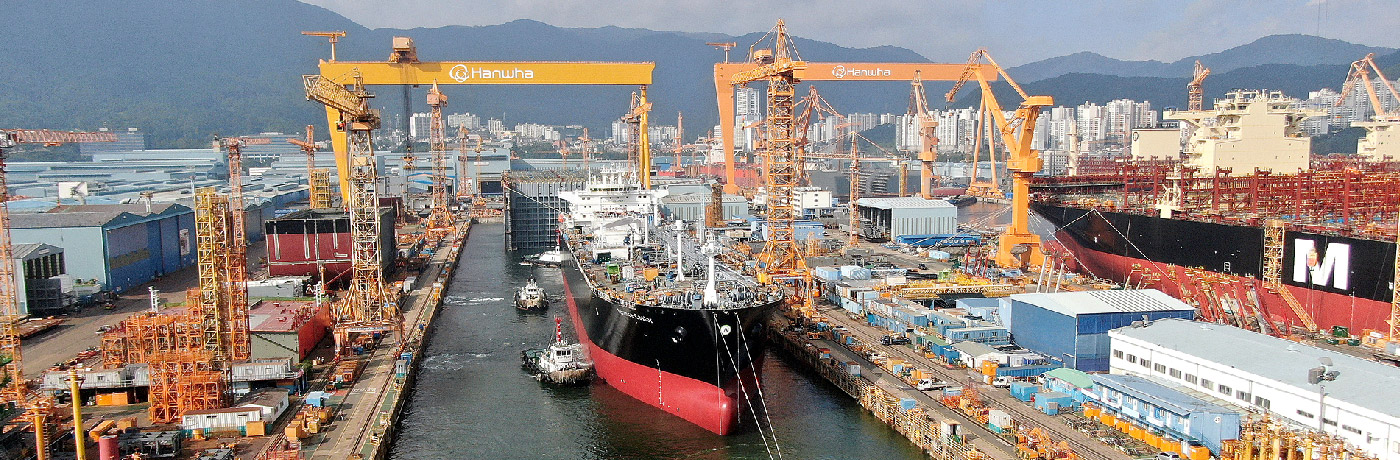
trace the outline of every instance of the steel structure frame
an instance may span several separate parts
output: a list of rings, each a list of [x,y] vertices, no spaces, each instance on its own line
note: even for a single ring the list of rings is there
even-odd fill
[[[429,149],[431,153],[432,167],[431,213],[426,226],[430,231],[446,229],[453,226],[452,218],[448,210],[448,204],[447,151],[445,127],[441,109],[448,103],[448,97],[439,90],[435,83],[428,92],[427,103],[431,109]]]

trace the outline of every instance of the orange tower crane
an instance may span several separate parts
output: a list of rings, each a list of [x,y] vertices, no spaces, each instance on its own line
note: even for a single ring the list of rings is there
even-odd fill
[[[583,169],[585,174],[589,174],[589,170],[590,166],[589,162],[590,158],[591,143],[592,141],[589,136],[589,132],[587,127],[583,127],[582,135],[578,139],[580,145],[582,161],[583,161]]]
[[[804,168],[796,129],[794,86],[804,76],[806,64],[797,53],[787,32],[784,21],[780,19],[773,30],[760,39],[759,44],[772,37],[772,48],[760,49],[757,44],[750,47],[749,59],[759,67],[732,75],[730,84],[742,85],[758,81],[767,81],[767,110],[765,144],[762,152],[765,189],[768,195],[765,219],[769,234],[759,258],[758,279],[763,283],[794,282],[801,302],[800,309],[805,313],[811,313],[812,298],[810,294],[811,276],[803,256],[805,250],[796,242],[793,224],[797,212],[794,206],[793,188],[798,187]]]
[[[1386,89],[1391,99],[1400,101],[1400,93],[1396,89],[1393,83],[1384,76],[1380,68],[1374,60],[1374,53],[1369,53],[1364,57],[1352,63],[1346,80],[1343,85],[1343,91],[1337,103],[1338,106],[1344,102],[1356,86],[1363,86],[1368,96],[1372,108],[1375,112],[1374,119],[1378,121],[1400,121],[1400,114],[1388,112],[1382,102],[1373,81],[1380,81]],[[1375,80],[1371,77],[1371,72],[1375,72]]]
[[[937,158],[936,146],[938,142],[936,131],[938,123],[931,115],[929,109],[921,77],[921,71],[916,70],[911,85],[909,115],[913,116],[918,128],[920,138],[918,158],[920,162],[920,196],[925,199],[931,199],[933,183],[935,179],[934,170],[934,163]],[[905,179],[906,175],[901,171],[901,184]],[[900,196],[904,196],[904,187],[900,186]]]
[[[1203,110],[1203,90],[1202,85],[1205,78],[1210,75],[1211,70],[1203,65],[1198,59],[1195,63],[1193,78],[1188,84],[1188,93],[1189,97],[1188,106],[1188,110],[1193,111],[1199,111]]]
[[[458,133],[457,181],[457,191],[456,195],[460,198],[469,196],[474,197],[476,193],[474,192],[468,193],[469,188],[467,184],[470,167],[470,160],[467,155],[468,150],[467,145],[469,138],[469,130],[464,126],[459,126]],[[472,184],[475,187],[475,177],[471,176]]]
[[[637,168],[638,176],[644,190],[650,190],[651,161],[650,142],[648,130],[648,115],[653,105],[647,99],[647,86],[641,86],[639,92],[633,93],[631,107],[628,113],[620,119],[629,125],[632,135],[630,139],[633,145],[629,150],[629,163]]]
[[[306,132],[306,140],[288,139],[288,142],[298,146],[306,156],[308,177],[309,208],[318,209],[330,208],[332,204],[328,170],[315,168],[315,153],[317,149],[314,139],[314,125],[307,125]]]
[[[1010,156],[1007,166],[1011,172],[1013,181],[1012,223],[999,238],[996,262],[1003,267],[1020,267],[1040,263],[1044,258],[1039,237],[1029,231],[1029,183],[1033,175],[1041,169],[1042,164],[1038,151],[1030,148],[1036,123],[1042,107],[1053,106],[1052,96],[1030,96],[992,59],[985,49],[979,49],[972,54],[962,76],[947,94],[946,99],[952,103],[957,92],[967,80],[975,77],[981,88],[983,103],[995,122],[995,129],[999,132]],[[995,97],[988,79],[983,75],[982,66],[987,66],[1003,77],[1022,99],[1011,120],[1007,119]]]
[[[227,315],[225,333],[221,339],[227,343],[218,349],[227,351],[228,355],[215,357],[232,361],[248,360],[251,355],[249,330],[247,282],[248,276],[246,225],[242,179],[241,149],[245,145],[269,144],[270,140],[263,138],[216,138],[216,147],[222,147],[228,153],[229,182],[230,190],[228,198],[228,230],[227,253],[220,268],[225,274],[225,290]]]
[[[378,203],[378,180],[371,136],[372,131],[381,125],[378,111],[370,108],[368,102],[372,95],[364,89],[363,80],[355,74],[351,89],[318,75],[305,75],[304,85],[308,99],[321,103],[338,112],[342,118],[339,123],[348,133],[349,199],[345,205],[350,217],[352,248],[352,276],[347,295],[332,306],[338,352],[343,352],[354,334],[371,332],[392,331],[401,335],[402,331],[401,315],[397,303],[385,291],[380,255],[380,237],[382,226]]]
[[[48,397],[31,394],[23,374],[21,340],[18,327],[23,318],[19,311],[17,300],[18,293],[15,283],[14,265],[10,263],[0,263],[0,354],[8,359],[0,366],[0,379],[4,379],[0,391],[0,403],[11,404],[16,408],[26,408],[26,416],[33,426],[36,443],[36,451],[40,459],[47,458],[49,435],[46,430],[47,422],[53,403]],[[9,129],[0,131],[0,256],[7,260],[12,257],[8,205],[10,198],[5,178],[5,150],[19,144],[38,144],[53,146],[69,143],[113,142],[117,140],[115,134],[108,132],[66,132],[46,130]]]
[[[451,228],[453,224],[448,208],[447,187],[447,151],[445,125],[442,115],[442,107],[448,103],[448,97],[440,91],[435,82],[427,93],[427,103],[431,109],[430,144],[430,152],[432,156],[432,174],[431,213],[428,220],[427,227],[431,231]]]

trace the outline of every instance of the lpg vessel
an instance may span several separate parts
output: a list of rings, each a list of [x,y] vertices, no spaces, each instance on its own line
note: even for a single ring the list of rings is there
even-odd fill
[[[571,319],[600,379],[632,397],[722,436],[734,432],[745,409],[761,405],[758,377],[765,344],[764,318],[785,299],[781,288],[762,285],[740,271],[716,260],[723,247],[705,228],[678,222],[660,223],[659,199],[668,192],[642,189],[634,172],[618,171],[592,176],[582,190],[561,192],[559,196],[569,204],[569,210],[560,216],[560,233],[567,249],[562,271],[565,282],[565,297]]]

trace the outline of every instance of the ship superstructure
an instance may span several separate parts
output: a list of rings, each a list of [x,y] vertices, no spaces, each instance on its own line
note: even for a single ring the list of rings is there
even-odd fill
[[[599,378],[631,396],[718,434],[730,434],[749,405],[760,404],[756,382],[765,340],[762,319],[785,299],[781,288],[757,284],[753,279],[716,260],[722,246],[702,228],[683,222],[659,223],[658,202],[664,191],[643,190],[632,172],[608,172],[592,177],[584,189],[559,194],[571,207],[561,218],[561,235],[569,250],[563,271],[570,314],[581,341],[585,343]]]

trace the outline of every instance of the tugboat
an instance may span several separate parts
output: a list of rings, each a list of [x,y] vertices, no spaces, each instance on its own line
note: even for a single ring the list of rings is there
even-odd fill
[[[564,262],[565,258],[564,253],[559,247],[555,247],[554,249],[537,254],[526,256],[523,260],[523,264],[551,267],[560,267]]]
[[[523,366],[539,381],[563,385],[581,384],[589,382],[592,376],[593,364],[585,355],[583,345],[579,343],[566,343],[562,336],[562,319],[556,316],[556,341],[547,348],[528,349],[522,352]]]
[[[535,280],[531,279],[526,285],[518,289],[515,298],[515,304],[517,309],[528,311],[542,310],[548,308],[548,301],[544,290],[538,286]]]

